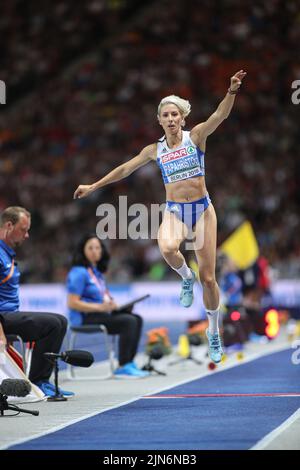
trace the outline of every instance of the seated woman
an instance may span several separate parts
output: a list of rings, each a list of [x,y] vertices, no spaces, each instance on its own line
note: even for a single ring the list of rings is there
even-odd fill
[[[73,257],[72,267],[68,274],[67,280],[68,302],[70,322],[72,326],[102,324],[106,326],[109,334],[119,334],[119,367],[114,373],[116,377],[121,377],[140,378],[148,376],[149,373],[138,368],[133,360],[136,353],[141,335],[143,322],[141,317],[136,314],[123,312],[110,314],[118,307],[108,291],[103,273],[107,271],[110,256],[105,246],[93,233],[84,237],[79,244],[77,249]]]

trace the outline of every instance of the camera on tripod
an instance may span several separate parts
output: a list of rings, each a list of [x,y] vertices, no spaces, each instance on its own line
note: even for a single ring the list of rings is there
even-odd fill
[[[147,334],[148,337],[146,347],[146,353],[148,357],[148,361],[142,369],[150,372],[154,372],[160,375],[166,375],[166,373],[159,370],[154,367],[151,360],[159,360],[164,356],[170,354],[172,349],[170,341],[168,335],[168,329],[165,327],[160,327],[148,331]]]

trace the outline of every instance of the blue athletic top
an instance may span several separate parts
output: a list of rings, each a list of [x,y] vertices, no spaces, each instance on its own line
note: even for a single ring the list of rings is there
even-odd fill
[[[8,246],[3,240],[0,240],[0,312],[13,312],[19,310],[19,290],[20,272],[16,263],[15,258],[16,254],[13,249]]]
[[[67,292],[70,294],[74,294],[79,295],[81,301],[92,303],[103,303],[105,293],[107,290],[105,279],[102,273],[97,268],[93,267],[87,268],[83,266],[74,266],[69,272],[67,278]],[[83,320],[83,315],[77,310],[69,309],[69,315],[71,326],[78,326],[82,324]],[[92,270],[93,276],[90,274],[89,269]]]
[[[167,144],[167,141],[165,136],[159,139],[157,146],[157,163],[161,171],[164,183],[171,183],[191,178],[205,175],[204,153],[194,144],[190,137],[190,131],[182,131],[183,136],[181,145],[174,149],[170,149]]]

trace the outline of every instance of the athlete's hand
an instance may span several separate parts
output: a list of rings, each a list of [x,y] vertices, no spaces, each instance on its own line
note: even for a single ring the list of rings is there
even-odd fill
[[[75,192],[74,191],[73,199],[82,198],[87,196],[94,191],[93,186],[94,185],[79,185]]]
[[[233,91],[235,91],[239,88],[241,84],[243,79],[247,73],[246,71],[240,70],[231,77],[230,89]]]

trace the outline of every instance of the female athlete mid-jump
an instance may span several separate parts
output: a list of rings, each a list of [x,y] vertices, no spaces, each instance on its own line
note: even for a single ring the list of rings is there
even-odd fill
[[[209,354],[212,360],[216,363],[220,362],[223,354],[218,326],[219,302],[219,289],[215,276],[217,223],[215,211],[208,194],[205,183],[204,157],[206,146],[206,140],[229,115],[234,103],[236,94],[246,73],[241,70],[230,78],[230,86],[226,95],[213,114],[205,121],[193,127],[191,131],[184,131],[185,119],[191,111],[190,102],[174,95],[163,98],[158,107],[158,120],[164,131],[164,136],[155,143],[147,146],[136,156],[127,162],[117,167],[94,184],[88,185],[79,185],[74,194],[74,198],[80,198],[88,196],[92,192],[109,184],[125,178],[142,166],[152,160],[156,161],[161,171],[166,190],[166,208],[158,235],[158,244],[163,257],[166,261],[182,278],[182,287],[180,297],[181,306],[190,307],[193,301],[193,286],[197,275],[188,267],[180,249],[180,245],[186,238],[189,229],[193,228],[195,234],[203,230],[203,244],[199,247],[194,245],[199,271],[199,278],[203,287],[203,301],[207,313],[209,325],[206,332],[209,344]]]

